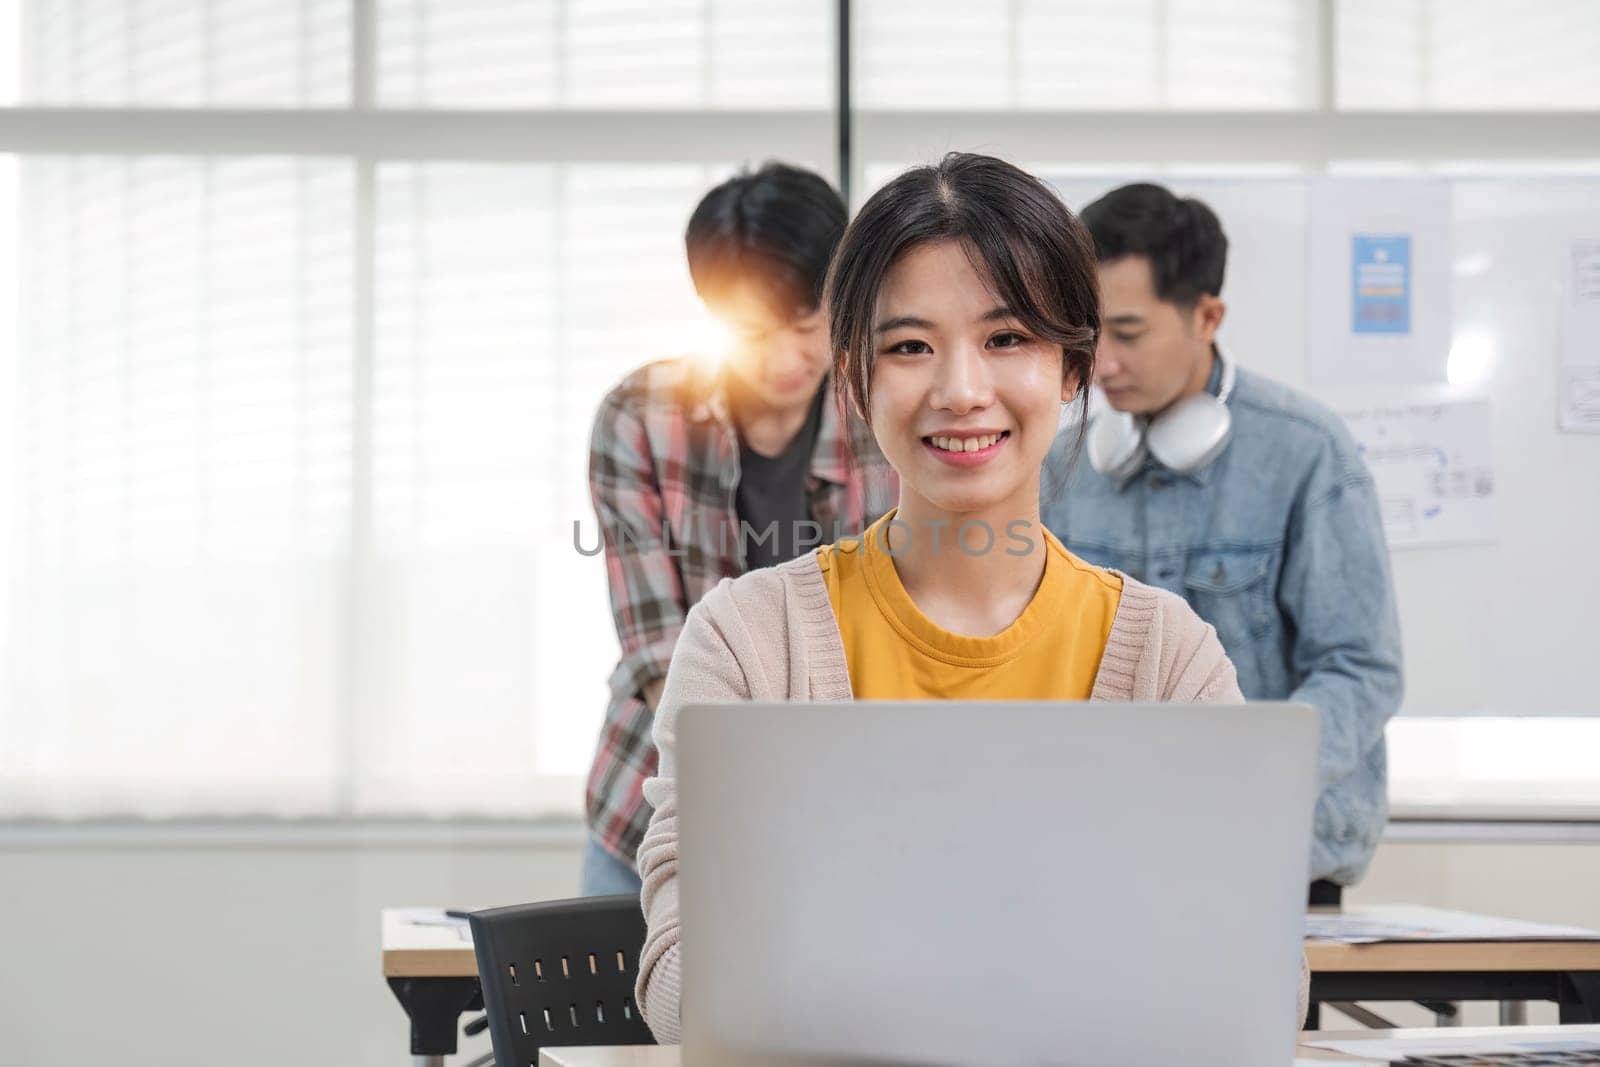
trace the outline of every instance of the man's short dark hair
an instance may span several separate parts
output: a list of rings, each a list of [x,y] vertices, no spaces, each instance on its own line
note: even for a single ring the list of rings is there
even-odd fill
[[[828,182],[810,170],[770,161],[753,172],[744,172],[715,187],[702,199],[690,218],[685,236],[689,268],[696,292],[713,307],[738,283],[754,284],[778,315],[791,319],[819,308],[827,267],[848,221],[845,202]]]
[[[1219,295],[1223,284],[1228,242],[1216,214],[1197,198],[1179,198],[1163,186],[1139,182],[1116,189],[1084,208],[1080,216],[1093,238],[1098,259],[1103,262],[1130,255],[1145,256],[1150,261],[1157,298],[1188,308],[1203,294]]]

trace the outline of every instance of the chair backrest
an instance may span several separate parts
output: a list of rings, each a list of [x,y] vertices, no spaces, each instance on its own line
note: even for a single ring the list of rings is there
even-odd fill
[[[640,951],[646,935],[638,896],[630,895],[572,899],[488,909],[469,916],[485,1006],[497,1067],[537,1067],[540,1047],[648,1044],[656,1043],[633,1000]]]

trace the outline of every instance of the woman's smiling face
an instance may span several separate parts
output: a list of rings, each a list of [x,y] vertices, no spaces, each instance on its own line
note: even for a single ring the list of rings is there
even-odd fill
[[[1058,427],[1061,403],[1074,397],[1078,383],[1072,374],[1063,375],[1063,348],[1034,336],[1005,305],[967,247],[956,240],[942,240],[915,245],[896,260],[883,281],[874,317],[874,354],[869,395],[870,422],[878,444],[901,478],[902,509],[962,515],[983,512],[989,520],[1036,519],[1040,470]]]

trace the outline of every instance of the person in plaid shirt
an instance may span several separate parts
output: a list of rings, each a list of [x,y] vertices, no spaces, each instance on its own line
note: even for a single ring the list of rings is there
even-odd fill
[[[688,262],[697,294],[731,333],[729,351],[713,363],[705,352],[651,363],[627,375],[602,401],[593,426],[589,472],[591,495],[602,533],[613,614],[623,654],[609,681],[611,696],[587,786],[588,841],[581,885],[587,896],[640,890],[633,860],[651,816],[640,787],[658,768],[651,735],[654,711],[675,642],[690,607],[721,580],[792,558],[862,529],[894,505],[899,486],[864,423],[843,411],[828,380],[829,339],[820,304],[825,271],[848,220],[844,202],[823,178],[803,169],[772,162],[714,187],[698,205],[685,231]]]

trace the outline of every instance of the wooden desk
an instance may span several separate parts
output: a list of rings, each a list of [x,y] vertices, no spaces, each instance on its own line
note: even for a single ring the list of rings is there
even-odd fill
[[[550,1049],[541,1051],[539,1067],[682,1067],[679,1046],[659,1047],[603,1047]],[[1443,1032],[1435,1029],[1348,1032],[1317,1034],[1318,1039],[1334,1038],[1345,1040],[1436,1040],[1442,1036],[1493,1035],[1504,1032],[1503,1028],[1460,1028]],[[1572,1038],[1579,1037],[1600,1042],[1600,1025],[1592,1026],[1534,1027],[1515,1027],[1518,1035]],[[1359,1058],[1312,1048],[1303,1044],[1297,1052],[1297,1056],[1333,1064],[1369,1062]]]
[[[681,1067],[680,1046],[634,1046],[622,1047],[570,1048],[541,1050],[539,1067]]]
[[[424,912],[433,913],[439,909],[385,908],[382,913],[382,969],[385,977],[428,977],[477,979],[477,964],[469,929],[464,922],[447,925],[420,925],[410,920]]]
[[[443,918],[441,909],[391,908],[382,911],[382,973],[410,1021],[410,1050],[416,1067],[442,1067],[444,1057],[458,1051],[458,1021],[463,1012],[482,1009],[483,1004],[470,932],[464,922],[424,925],[413,921],[429,913]]]
[[[1308,940],[1306,951],[1312,973],[1311,990],[1313,1021],[1320,1003],[1362,1001],[1496,1001],[1504,1004],[1543,999],[1558,1003],[1562,1023],[1600,1023],[1600,941],[1533,941],[1343,944]],[[411,1021],[411,1051],[418,1065],[434,1065],[457,1049],[457,1023],[461,1012],[482,1008],[475,957],[465,923],[452,926],[420,926],[408,921],[419,909],[383,909],[382,971]]]
[[[1520,1021],[1521,1002],[1541,1000],[1557,1003],[1562,1024],[1600,1023],[1600,941],[1562,940],[1343,943],[1307,940],[1306,953],[1311,973],[1311,1028],[1316,1027],[1322,1002],[1415,1001],[1450,1003],[1461,1001],[1496,1001],[1502,1004],[1502,1022]],[[1421,917],[1430,909],[1418,909]]]

